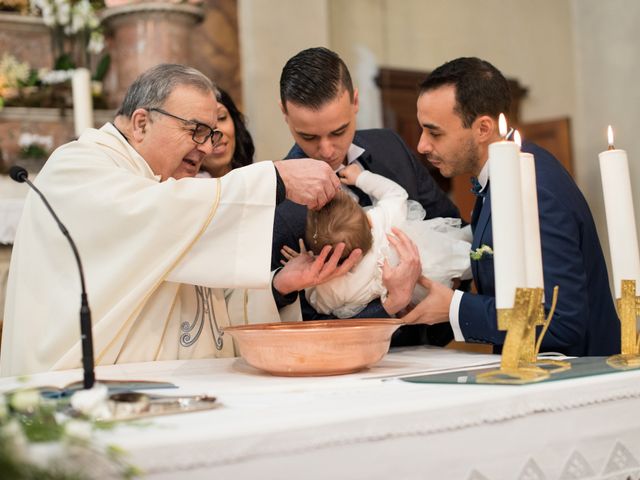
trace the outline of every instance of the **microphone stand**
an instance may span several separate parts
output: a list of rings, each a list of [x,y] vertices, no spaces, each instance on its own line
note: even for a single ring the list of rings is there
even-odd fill
[[[84,273],[78,250],[75,243],[67,229],[60,220],[43,194],[28,178],[28,172],[23,167],[17,166],[12,166],[9,171],[10,177],[17,182],[26,184],[37,193],[56,222],[62,233],[68,241],[72,249],[79,271],[81,283],[81,297],[80,322],[82,353],[83,377],[83,389],[91,389],[95,382],[93,346],[91,312],[89,306],[86,290]]]

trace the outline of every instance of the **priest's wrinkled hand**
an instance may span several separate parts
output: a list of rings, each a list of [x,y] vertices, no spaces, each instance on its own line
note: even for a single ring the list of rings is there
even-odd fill
[[[284,295],[323,283],[346,273],[361,259],[362,251],[356,248],[339,266],[338,263],[345,247],[345,243],[340,243],[334,248],[328,245],[324,247],[318,256],[313,256],[309,253],[304,253],[290,259],[286,264],[275,276],[273,280],[273,287],[279,292]]]
[[[449,310],[454,291],[441,283],[431,280],[421,275],[417,282],[427,290],[427,296],[408,313],[401,318],[406,323],[415,323],[432,324],[445,322],[449,321]]]
[[[387,235],[390,243],[398,254],[399,262],[397,266],[393,267],[385,260],[382,271],[382,280],[384,285],[388,292],[388,296],[382,305],[386,312],[392,316],[407,306],[410,302],[412,293],[422,269],[419,253],[416,245],[405,233],[396,228],[392,228],[393,235]]]
[[[336,192],[340,187],[340,181],[331,168],[326,162],[312,159],[291,159],[284,161],[275,161],[274,164],[286,187],[286,197],[294,202],[305,205],[311,209],[320,209],[334,197]]]

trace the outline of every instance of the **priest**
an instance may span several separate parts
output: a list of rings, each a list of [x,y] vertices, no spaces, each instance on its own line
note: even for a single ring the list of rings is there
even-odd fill
[[[163,64],[144,72],[130,87],[113,121],[98,129],[87,129],[78,139],[55,150],[35,181],[74,237],[83,262],[93,321],[95,364],[225,356],[234,354],[229,338],[220,336],[221,329],[229,322],[223,288],[260,288],[269,290],[272,228],[275,204],[287,198],[316,209],[331,199],[340,183],[326,163],[307,159],[294,162],[262,162],[235,170],[221,179],[173,178],[176,171],[197,171],[204,156],[210,153],[222,134],[215,129],[217,118],[216,87],[199,71],[179,65]],[[78,368],[81,364],[79,315],[80,281],[72,251],[40,199],[30,192],[17,232],[9,274],[0,363],[1,375],[20,375],[55,369]],[[300,285],[300,278],[318,282],[349,268],[356,258],[337,268],[338,247],[326,264],[328,250],[321,258],[277,272],[286,280],[280,285]],[[270,294],[265,296],[260,321],[278,320],[277,310]]]

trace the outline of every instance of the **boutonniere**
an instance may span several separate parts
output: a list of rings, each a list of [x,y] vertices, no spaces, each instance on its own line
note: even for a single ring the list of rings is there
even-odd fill
[[[484,256],[492,257],[494,252],[493,253],[493,249],[489,246],[485,244],[484,244],[480,247],[475,249],[470,252],[470,256],[471,260],[475,260],[476,261],[481,260]]]

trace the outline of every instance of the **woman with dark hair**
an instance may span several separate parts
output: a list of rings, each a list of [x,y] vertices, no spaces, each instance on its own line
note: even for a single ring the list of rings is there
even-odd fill
[[[218,113],[216,129],[223,131],[223,136],[211,153],[204,158],[198,176],[220,177],[228,173],[233,169],[252,164],[255,148],[251,136],[246,128],[244,115],[238,109],[228,93],[221,89],[218,101]]]

